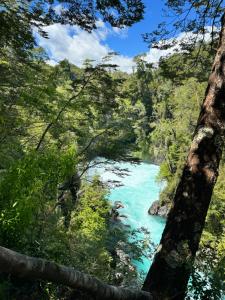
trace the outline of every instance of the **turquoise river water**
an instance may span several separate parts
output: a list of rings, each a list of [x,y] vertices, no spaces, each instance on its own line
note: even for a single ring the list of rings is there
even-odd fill
[[[157,244],[159,243],[161,235],[165,225],[165,220],[156,216],[151,216],[148,214],[148,210],[153,201],[157,200],[163,185],[156,182],[156,177],[159,171],[159,167],[155,165],[146,163],[143,162],[137,165],[129,163],[118,163],[114,166],[129,170],[128,176],[120,177],[112,172],[111,170],[106,170],[102,167],[94,170],[101,176],[102,181],[114,180],[118,180],[124,185],[110,189],[109,200],[113,202],[116,201],[122,201],[124,208],[119,209],[119,213],[127,216],[127,218],[123,218],[123,223],[130,225],[133,230],[144,226],[150,233],[152,241]],[[147,272],[150,266],[151,261],[147,259],[143,259],[143,263],[137,263],[137,266],[140,271]]]

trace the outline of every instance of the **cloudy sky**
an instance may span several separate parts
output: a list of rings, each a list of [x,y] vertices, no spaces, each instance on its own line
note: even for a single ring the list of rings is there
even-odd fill
[[[146,54],[146,60],[153,63],[157,62],[160,56],[168,54],[170,50],[162,51],[155,49],[149,49],[147,44],[143,41],[142,34],[156,29],[158,23],[164,20],[163,11],[163,0],[145,0],[146,10],[144,20],[134,25],[130,28],[119,29],[110,27],[99,19],[98,24],[98,29],[94,31],[90,34],[76,26],[67,26],[56,24],[44,28],[47,31],[49,38],[47,39],[36,36],[39,45],[45,49],[49,57],[49,63],[55,65],[59,60],[67,59],[72,63],[78,66],[82,66],[84,59],[91,59],[100,62],[102,58],[110,52],[116,52],[120,54],[114,58],[112,62],[117,64],[121,70],[130,73],[134,65],[133,58],[139,54]]]

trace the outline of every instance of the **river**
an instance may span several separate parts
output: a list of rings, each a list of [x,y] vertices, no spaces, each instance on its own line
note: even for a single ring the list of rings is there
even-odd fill
[[[123,186],[115,187],[110,189],[109,199],[112,203],[115,201],[121,201],[125,207],[119,210],[120,214],[126,215],[128,217],[123,219],[123,223],[130,225],[133,230],[144,226],[150,233],[151,239],[155,244],[159,243],[161,235],[165,225],[165,219],[155,216],[151,216],[148,214],[148,210],[153,201],[157,200],[160,192],[163,187],[164,186],[156,181],[156,177],[159,171],[159,166],[142,162],[142,163],[136,165],[129,163],[116,163],[114,166],[125,169],[129,171],[127,176],[121,177],[115,174],[110,170],[105,170],[106,165],[95,170],[101,177],[102,181],[115,180],[119,180]],[[152,262],[148,259],[143,258],[143,263],[136,263],[138,270],[147,273],[151,263]]]

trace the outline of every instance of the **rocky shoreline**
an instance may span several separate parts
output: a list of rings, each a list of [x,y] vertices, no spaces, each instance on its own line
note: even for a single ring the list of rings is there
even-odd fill
[[[159,216],[165,218],[167,218],[170,208],[168,205],[160,205],[160,201],[158,200],[157,200],[153,202],[148,211],[148,214],[153,215]]]

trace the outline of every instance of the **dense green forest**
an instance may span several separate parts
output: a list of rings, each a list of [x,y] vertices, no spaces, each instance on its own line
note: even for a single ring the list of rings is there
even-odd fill
[[[90,178],[89,171],[100,163],[96,158],[101,157],[110,162],[126,161],[137,164],[142,160],[160,165],[158,180],[167,183],[160,195],[160,206],[171,207],[191,143],[207,84],[215,52],[207,43],[201,52],[198,44],[189,52],[176,53],[160,60],[158,64],[147,63],[143,55],[135,57],[136,66],[131,75],[120,71],[117,66],[110,62],[111,57],[117,54],[111,53],[99,63],[87,59],[81,68],[64,59],[55,66],[46,64],[47,54],[33,41],[29,14],[31,11],[21,10],[19,15],[15,13],[16,7],[9,7],[11,1],[5,1],[5,13],[1,9],[0,76],[0,245],[30,256],[45,258],[95,276],[107,283],[118,286],[140,288],[145,280],[137,271],[131,260],[140,260],[144,256],[149,257],[154,250],[149,233],[142,228],[143,240],[135,239],[136,233],[116,220],[115,209],[107,199],[109,193],[110,185],[103,184],[98,176]],[[222,299],[225,281],[225,187],[224,183],[225,169],[225,160],[223,156],[220,166],[219,176],[213,194],[188,290],[187,299]],[[75,290],[46,281],[26,279],[1,272],[0,281],[0,299],[53,299],[93,299],[85,291]],[[90,18],[86,23],[89,31],[94,24]],[[49,24],[53,17],[46,14],[45,22]],[[135,16],[131,23],[124,24],[130,26],[140,16]],[[36,15],[36,22],[40,21],[38,9]],[[83,26],[82,20],[78,19],[77,24]],[[115,170],[121,174],[125,170]]]
[[[204,58],[205,65],[192,69],[191,60],[183,54],[177,54],[162,60],[157,68],[137,57],[137,69],[130,75],[115,70],[115,66],[103,63],[94,67],[87,61],[82,69],[63,61],[54,67],[45,64],[43,50],[35,49],[29,65],[18,62],[13,64],[5,54],[1,58],[2,79],[1,90],[1,186],[1,244],[30,255],[43,257],[69,265],[73,265],[112,283],[129,284],[131,279],[138,285],[140,279],[130,266],[122,262],[114,254],[117,243],[124,241],[125,246],[123,250],[137,260],[145,250],[140,244],[130,243],[128,239],[129,232],[110,221],[110,206],[106,199],[108,191],[97,178],[91,184],[85,176],[85,172],[94,165],[93,159],[99,156],[116,161],[124,160],[133,161],[140,159],[160,163],[159,180],[166,180],[166,187],[161,194],[161,203],[170,205],[189,146],[206,85],[207,73],[199,71],[210,65],[210,57]],[[218,182],[215,189],[197,263],[216,285],[213,293],[220,295],[221,284],[224,279],[224,202],[225,192],[223,184],[224,163],[222,163]],[[27,293],[26,288],[33,290],[35,300],[39,292],[44,297],[53,297],[56,292],[52,286],[35,283],[35,290],[32,283],[24,283],[23,289],[10,286],[17,283],[6,281],[2,286],[2,293],[14,297],[22,297],[21,293]],[[202,278],[195,278],[199,294],[205,292],[201,288]],[[118,281],[116,275],[122,271],[124,277]]]

